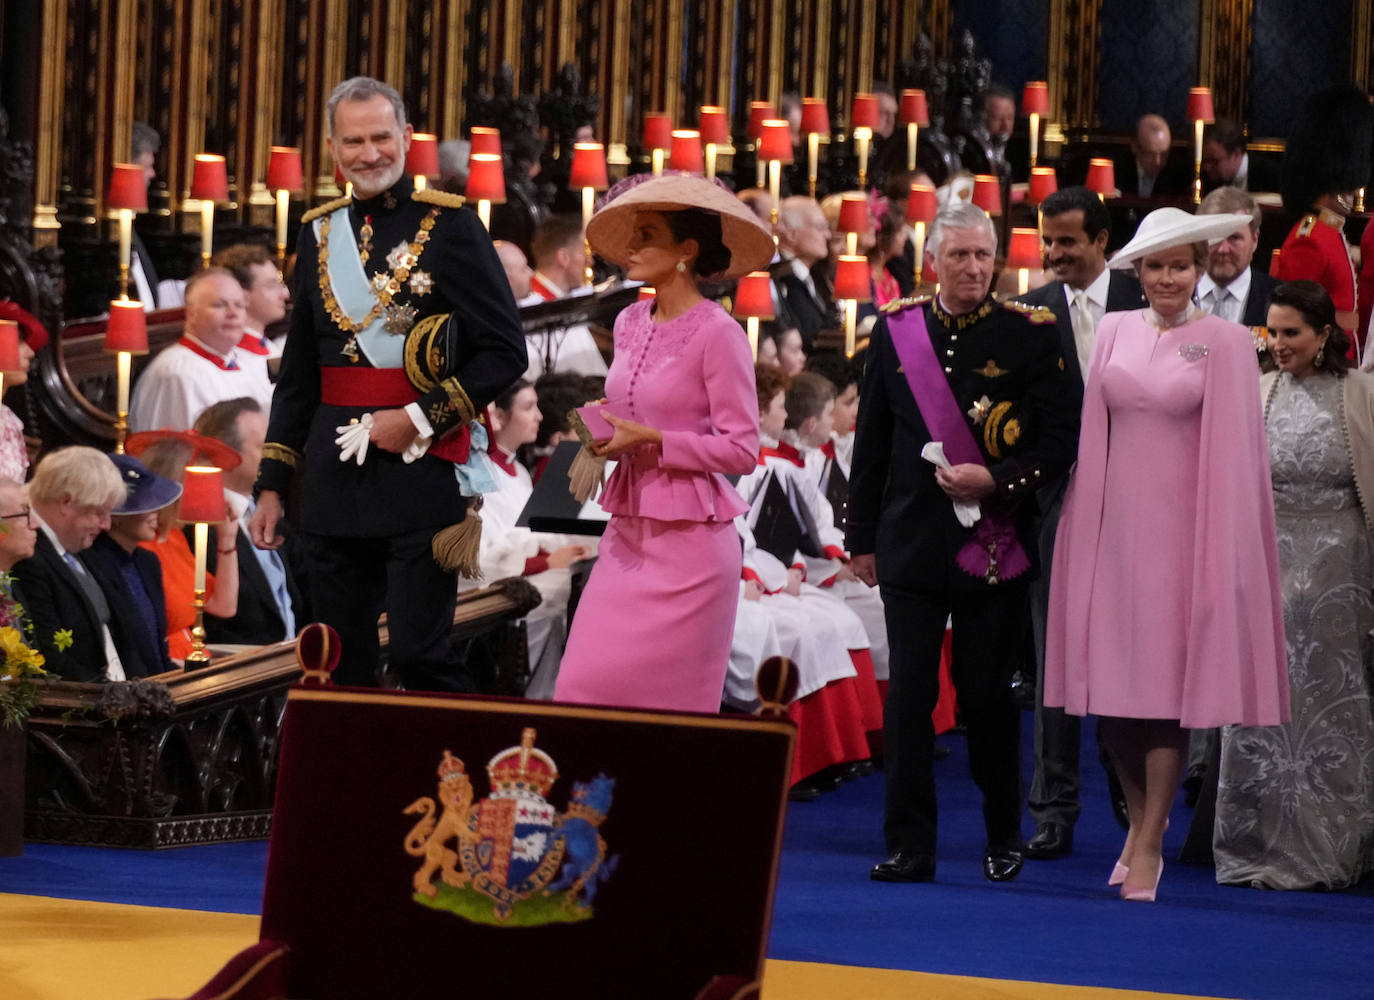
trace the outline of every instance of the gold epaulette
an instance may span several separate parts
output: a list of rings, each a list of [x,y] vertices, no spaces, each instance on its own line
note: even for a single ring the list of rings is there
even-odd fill
[[[465,197],[444,191],[430,188],[413,191],[411,196],[412,200],[437,205],[448,208],[461,208],[465,203]]]
[[[999,303],[1005,308],[1023,315],[1033,323],[1038,325],[1051,324],[1057,322],[1055,314],[1048,307],[1020,302],[1013,299],[1009,299]]]
[[[910,296],[893,300],[880,307],[880,311],[886,314],[891,314],[902,311],[911,307],[923,305],[931,300],[932,296],[928,294]]]
[[[1338,213],[1328,208],[1320,207],[1317,212],[1318,221],[1338,231],[1342,231],[1345,224],[1345,218]]]
[[[303,224],[311,222],[349,204],[352,200],[350,196],[343,196],[331,200],[305,212],[300,219]]]
[[[1307,238],[1311,236],[1318,221],[1317,214],[1309,213],[1302,218],[1295,235],[1300,238]]]

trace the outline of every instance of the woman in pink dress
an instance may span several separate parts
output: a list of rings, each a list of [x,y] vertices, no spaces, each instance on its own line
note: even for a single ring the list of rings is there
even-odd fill
[[[742,328],[718,305],[702,296],[696,282],[705,276],[733,278],[767,266],[774,248],[768,231],[727,189],[698,177],[673,175],[645,180],[606,202],[589,223],[586,235],[594,251],[656,289],[656,297],[628,307],[615,322],[615,357],[607,378],[604,414],[615,435],[597,442],[595,452],[618,462],[599,501],[612,517],[600,544],[598,559],[577,608],[553,696],[561,701],[694,711],[716,711],[720,704],[731,644],[741,569],[741,550],[733,519],[748,508],[725,477],[753,469],[760,445],[752,359]]]
[[[1137,312],[1110,313],[1099,323],[1086,388],[1078,458],[1056,540],[1046,658],[1044,704],[1102,717],[1102,735],[1127,799],[1131,828],[1108,885],[1118,885],[1123,899],[1152,901],[1162,872],[1162,838],[1186,759],[1188,729],[1235,725],[1274,725],[1288,718],[1288,696],[1273,504],[1253,342],[1246,328],[1200,313],[1191,300],[1211,242],[1248,223],[1248,215],[1196,216],[1169,207],[1152,212],[1109,266],[1135,266],[1151,307]]]

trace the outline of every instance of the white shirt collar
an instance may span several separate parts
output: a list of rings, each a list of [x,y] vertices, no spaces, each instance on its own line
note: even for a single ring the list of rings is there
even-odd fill
[[[1100,274],[1085,289],[1089,302],[1105,313],[1107,306],[1107,301],[1110,283],[1110,270],[1104,267]],[[1068,303],[1071,307],[1076,290],[1066,284],[1063,286],[1067,304]]]
[[[65,561],[65,557],[68,551],[59,539],[54,530],[47,522],[42,519],[37,510],[31,508],[30,512],[32,517],[37,524],[39,528],[47,537],[55,549],[59,557]]]
[[[550,290],[555,293],[555,297],[559,298],[567,296],[568,292],[546,274],[540,270],[536,270],[534,276],[542,284]]]
[[[231,362],[236,362],[236,351],[232,348],[227,352],[220,352],[205,342],[188,331],[184,331],[185,338],[191,341],[200,347],[206,352],[224,359],[226,363]],[[245,333],[249,332],[245,327]]]
[[[250,503],[250,498],[245,495],[229,489],[225,487],[224,492],[225,499],[228,506],[236,519],[242,518]]]
[[[1252,281],[1252,268],[1248,267],[1227,286],[1220,286],[1208,275],[1204,273],[1199,279],[1197,291],[1199,301],[1204,301],[1209,294],[1218,289],[1223,288],[1243,304],[1247,299]]]

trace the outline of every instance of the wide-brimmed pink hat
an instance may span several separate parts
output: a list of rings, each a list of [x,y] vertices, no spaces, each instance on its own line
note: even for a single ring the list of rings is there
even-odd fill
[[[712,212],[720,216],[723,242],[730,254],[730,264],[725,270],[711,277],[733,279],[767,267],[774,254],[774,238],[753,212],[725,187],[697,175],[677,174],[657,177],[641,182],[608,201],[590,220],[587,227],[587,239],[595,253],[622,268],[627,267],[635,214],[644,211],[668,212],[695,209]]]

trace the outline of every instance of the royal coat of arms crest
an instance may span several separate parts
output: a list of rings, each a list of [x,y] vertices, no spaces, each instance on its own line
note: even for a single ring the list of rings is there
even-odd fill
[[[597,887],[612,875],[618,858],[609,855],[599,830],[610,809],[615,780],[601,773],[587,782],[574,782],[570,803],[561,814],[547,799],[560,774],[552,757],[534,746],[536,730],[524,728],[520,744],[495,754],[487,764],[490,795],[474,803],[472,783],[463,762],[446,749],[438,767],[437,799],[421,796],[403,811],[422,816],[405,838],[406,853],[425,860],[412,879],[416,903],[449,911],[473,922],[506,926],[534,926],[591,919]]]

